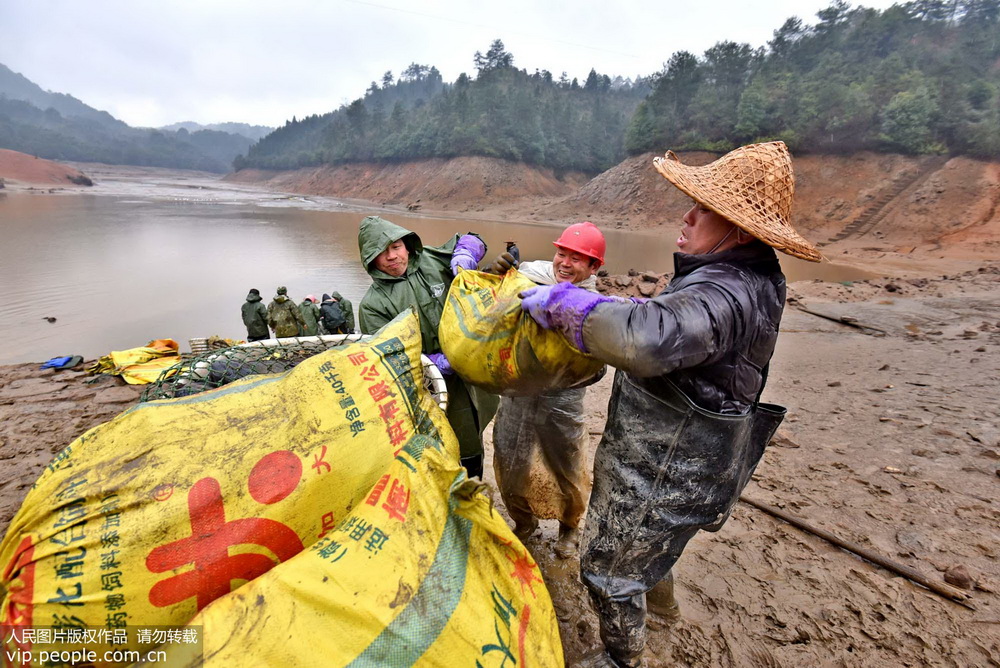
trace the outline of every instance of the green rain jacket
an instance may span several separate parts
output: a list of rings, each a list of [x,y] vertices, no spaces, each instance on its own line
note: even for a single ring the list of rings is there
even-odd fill
[[[243,321],[247,329],[248,337],[255,338],[265,338],[269,337],[267,308],[262,304],[262,299],[259,294],[249,293],[241,309]]]
[[[275,336],[280,338],[299,336],[301,330],[305,323],[299,310],[294,301],[285,295],[280,294],[275,297],[267,308],[268,318],[268,323],[274,332]]]
[[[337,300],[338,305],[345,317],[346,322],[345,326],[348,333],[355,333],[355,320],[352,302],[341,296],[339,292],[335,291],[331,293],[332,297]]]
[[[422,340],[422,353],[441,353],[437,330],[453,275],[450,268],[451,255],[460,236],[456,235],[440,247],[424,247],[418,235],[378,216],[368,216],[360,224],[358,241],[362,263],[374,281],[360,302],[358,316],[362,334],[372,334],[407,308],[414,307],[419,315]],[[465,384],[456,374],[445,376],[449,396],[448,419],[458,438],[463,459],[483,453],[481,434],[496,412],[499,402],[499,397]],[[373,260],[391,244],[401,238],[409,251],[408,268],[403,276],[393,277],[373,267]]]
[[[317,335],[320,310],[318,306],[310,300],[304,300],[298,307],[304,322],[302,329],[302,336],[313,336]]]

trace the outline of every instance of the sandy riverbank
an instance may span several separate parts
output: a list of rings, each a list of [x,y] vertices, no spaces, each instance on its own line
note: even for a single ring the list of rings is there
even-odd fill
[[[79,170],[67,164],[43,159],[8,149],[0,149],[0,184],[13,190],[32,190],[42,187],[56,188],[90,186],[92,180]]]

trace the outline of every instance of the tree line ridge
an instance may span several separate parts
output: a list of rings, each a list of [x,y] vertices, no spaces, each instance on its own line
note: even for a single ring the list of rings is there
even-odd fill
[[[723,40],[699,56],[682,50],[673,54],[659,73],[632,81],[592,72],[583,84],[544,71],[519,69],[499,38],[486,53],[474,54],[475,77],[464,74],[445,84],[436,68],[414,63],[396,80],[390,72],[369,87],[364,96],[331,113],[291,121],[254,145],[233,164],[237,168],[285,169],[363,161],[396,161],[464,155],[498,157],[560,170],[603,171],[631,154],[672,149],[722,152],[748,142],[783,139],[793,151],[823,153],[868,150],[914,154],[959,154],[989,159],[1000,156],[1000,0],[916,0],[879,11],[836,0],[817,14],[818,23],[808,26],[795,16],[786,20],[764,47]]]

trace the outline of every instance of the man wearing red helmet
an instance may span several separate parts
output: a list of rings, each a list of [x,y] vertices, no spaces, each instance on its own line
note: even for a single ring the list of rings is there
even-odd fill
[[[561,559],[577,555],[579,540],[579,526],[589,491],[588,477],[583,465],[588,436],[583,416],[583,402],[587,386],[603,376],[603,372],[583,384],[530,397],[502,397],[494,424],[494,466],[497,482],[509,514],[515,522],[515,533],[524,540],[533,534],[538,525],[538,519],[559,519],[560,527],[555,552]],[[602,232],[589,221],[570,225],[555,243],[556,251],[552,261],[540,260],[519,264],[510,252],[502,253],[492,265],[493,272],[502,274],[513,267],[539,285],[571,284],[593,292],[596,287],[595,271],[603,264],[606,244]],[[540,478],[554,479],[555,485],[547,485]],[[560,490],[556,499],[550,491],[554,486]],[[539,462],[545,471],[538,471]]]

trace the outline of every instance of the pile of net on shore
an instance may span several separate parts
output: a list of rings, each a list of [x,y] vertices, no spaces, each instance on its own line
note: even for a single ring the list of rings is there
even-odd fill
[[[219,387],[251,375],[281,373],[289,370],[313,356],[330,349],[346,346],[359,340],[361,335],[274,339],[254,344],[217,349],[186,358],[163,372],[142,394],[140,402],[188,396]]]

